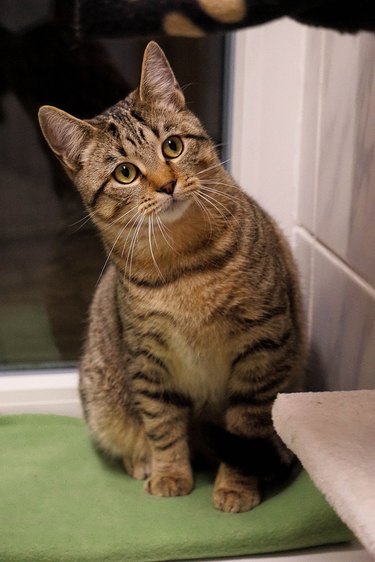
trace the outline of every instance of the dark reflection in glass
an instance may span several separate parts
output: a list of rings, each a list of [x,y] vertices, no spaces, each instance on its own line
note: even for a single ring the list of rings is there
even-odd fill
[[[4,369],[72,365],[76,363],[81,349],[88,307],[105,259],[100,242],[76,191],[42,138],[37,121],[37,109],[44,104],[55,105],[80,118],[92,117],[125,96],[137,85],[142,54],[148,40],[87,40],[74,34],[74,26],[69,26],[69,14],[61,21],[64,3],[57,2],[59,19],[50,14],[48,1],[29,1],[26,8],[3,0],[0,9],[0,255],[1,266],[0,287],[0,364]],[[198,114],[217,143],[221,142],[222,67],[224,38],[212,37],[202,40],[163,39],[159,42],[165,50],[193,110]]]

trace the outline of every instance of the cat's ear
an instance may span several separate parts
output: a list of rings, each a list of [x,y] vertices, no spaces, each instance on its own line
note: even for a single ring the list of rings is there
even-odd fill
[[[147,45],[144,53],[139,91],[139,96],[142,101],[155,101],[159,100],[176,105],[181,107],[185,105],[185,98],[166,57],[162,50],[156,42],[152,41]]]
[[[85,121],[80,120],[61,110],[51,106],[42,106],[39,111],[38,115],[40,126],[44,136],[52,150],[67,168],[71,173],[77,171],[80,166],[82,152],[87,143],[93,135],[95,131],[94,127]]]

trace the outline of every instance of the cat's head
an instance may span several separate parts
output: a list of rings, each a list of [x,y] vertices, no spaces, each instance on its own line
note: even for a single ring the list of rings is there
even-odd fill
[[[218,160],[212,143],[198,119],[186,106],[183,93],[162,50],[155,42],[150,42],[145,50],[139,87],[126,98],[95,118],[88,120],[80,120],[55,107],[43,106],[39,112],[40,126],[49,145],[61,162],[79,190],[84,202],[95,218],[96,214],[112,219],[123,216],[125,221],[142,216],[158,215],[169,222],[179,219],[196,199],[207,169],[218,166]]]

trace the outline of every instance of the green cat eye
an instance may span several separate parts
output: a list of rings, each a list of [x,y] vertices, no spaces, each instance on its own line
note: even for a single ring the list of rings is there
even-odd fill
[[[162,149],[163,153],[166,158],[177,158],[182,152],[184,147],[181,138],[177,136],[172,136],[168,138],[163,142]]]
[[[129,163],[122,163],[116,167],[113,174],[115,179],[120,183],[125,184],[130,184],[135,180],[138,175],[138,169],[133,164]]]

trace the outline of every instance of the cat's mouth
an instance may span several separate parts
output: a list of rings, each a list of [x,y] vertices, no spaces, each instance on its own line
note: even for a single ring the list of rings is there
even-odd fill
[[[171,196],[155,211],[161,218],[167,222],[172,222],[180,218],[191,204],[191,200],[186,198]]]

